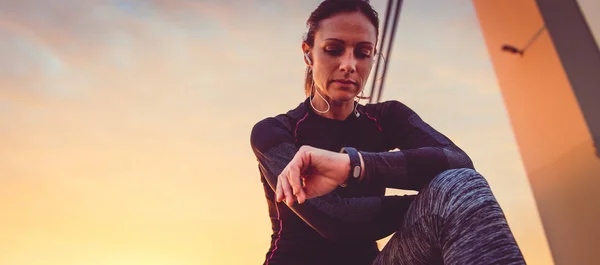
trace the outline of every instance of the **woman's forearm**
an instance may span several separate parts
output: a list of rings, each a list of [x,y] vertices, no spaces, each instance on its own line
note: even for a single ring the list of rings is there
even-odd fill
[[[453,145],[442,147],[425,147],[407,150],[387,152],[360,152],[364,161],[362,181],[369,183],[375,183],[390,188],[394,188],[410,190],[420,190],[436,176],[446,170],[458,168],[474,168],[471,160],[466,153],[459,148]]]

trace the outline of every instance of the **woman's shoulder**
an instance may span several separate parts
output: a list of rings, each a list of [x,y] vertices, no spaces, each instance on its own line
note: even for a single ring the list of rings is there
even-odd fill
[[[395,116],[395,117],[402,116],[411,116],[414,112],[412,109],[402,102],[395,100],[382,101],[382,102],[366,104],[365,106],[367,113],[376,115],[380,117],[384,117]]]
[[[281,126],[286,127],[291,129],[294,124],[298,121],[302,119],[307,115],[307,111],[304,102],[296,107],[287,111],[287,112],[277,114],[273,116],[269,116],[258,121],[254,126],[260,125]]]
[[[254,124],[251,133],[251,139],[257,139],[277,137],[290,134],[294,129],[294,128],[299,121],[306,117],[307,113],[304,103],[300,103],[297,107],[286,112],[264,118],[260,120]]]

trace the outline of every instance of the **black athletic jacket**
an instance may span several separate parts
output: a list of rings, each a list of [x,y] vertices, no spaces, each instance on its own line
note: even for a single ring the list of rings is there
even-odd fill
[[[264,263],[268,265],[318,264],[370,264],[379,252],[375,241],[390,235],[397,230],[413,196],[384,196],[386,187],[410,190],[419,190],[438,174],[448,169],[459,168],[474,168],[470,158],[450,140],[427,124],[412,110],[398,101],[388,101],[376,104],[358,105],[359,118],[353,112],[344,121],[324,118],[312,111],[308,98],[297,107],[283,114],[261,120],[252,128],[251,145],[257,158],[272,225],[271,245]],[[336,152],[346,145],[360,150],[365,163],[365,178],[357,187],[339,188],[326,195],[308,200],[303,204],[295,204],[290,208],[284,202],[276,203],[274,192],[278,175],[303,144]]]

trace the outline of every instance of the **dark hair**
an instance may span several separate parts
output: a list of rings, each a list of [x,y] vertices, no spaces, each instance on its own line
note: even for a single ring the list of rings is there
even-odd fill
[[[315,34],[321,21],[339,13],[350,12],[359,12],[366,16],[376,29],[376,34],[378,34],[379,26],[379,20],[378,13],[373,9],[368,0],[325,0],[312,12],[306,23],[308,30],[303,39],[311,48],[314,44]],[[311,93],[312,75],[312,67],[307,67],[305,79],[305,92],[308,97]]]

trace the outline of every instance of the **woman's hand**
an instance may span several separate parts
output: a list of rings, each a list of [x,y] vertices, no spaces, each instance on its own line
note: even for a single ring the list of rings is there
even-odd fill
[[[277,202],[285,201],[290,207],[295,200],[302,204],[306,199],[321,196],[330,192],[346,181],[350,170],[350,157],[346,154],[333,152],[308,146],[302,146],[278,177],[276,189],[276,198]]]

